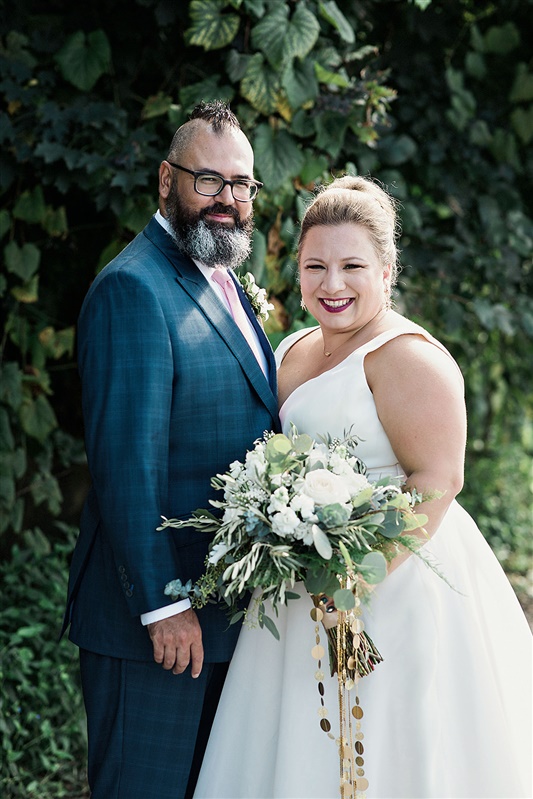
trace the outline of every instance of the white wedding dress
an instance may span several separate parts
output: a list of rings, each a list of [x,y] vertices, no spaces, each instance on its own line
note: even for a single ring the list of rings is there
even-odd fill
[[[385,660],[359,684],[368,799],[515,799],[532,796],[532,651],[530,630],[512,588],[490,548],[470,516],[455,500],[439,529],[425,548],[454,587],[454,591],[417,557],[411,557],[374,590],[370,607],[364,611],[365,626]],[[311,650],[315,643],[314,623],[308,614],[313,604],[300,583],[302,597],[283,609],[276,623],[282,639],[278,641],[266,630],[244,626],[231,664],[203,764],[194,799],[339,799],[339,762],[336,744],[319,727],[320,700]],[[440,347],[423,329],[406,322],[402,329],[385,332],[348,356],[342,363],[295,389],[279,412],[285,432],[292,421],[300,431],[316,437],[326,432],[340,437],[350,429],[361,439],[357,452],[371,470],[370,477],[401,472],[377,414],[364,371],[364,356],[400,333],[418,332]],[[333,732],[338,728],[337,677],[326,679],[326,701]],[[311,331],[303,330],[284,339],[276,354],[278,363],[297,338]]]

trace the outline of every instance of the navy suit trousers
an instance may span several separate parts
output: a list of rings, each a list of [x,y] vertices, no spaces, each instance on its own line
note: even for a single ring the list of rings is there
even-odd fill
[[[81,677],[89,728],[88,776],[92,799],[190,799],[193,794],[203,755],[227,670],[228,663],[205,664],[199,677],[193,680],[189,668],[182,675],[176,675],[154,662],[123,660],[80,650]]]

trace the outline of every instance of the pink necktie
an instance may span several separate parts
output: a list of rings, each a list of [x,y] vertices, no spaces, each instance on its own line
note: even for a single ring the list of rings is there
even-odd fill
[[[220,285],[226,298],[230,311],[235,322],[241,331],[262,369],[263,369],[262,361],[257,344],[253,336],[248,318],[243,308],[233,280],[229,272],[225,269],[220,269],[214,268],[212,276],[212,280]]]

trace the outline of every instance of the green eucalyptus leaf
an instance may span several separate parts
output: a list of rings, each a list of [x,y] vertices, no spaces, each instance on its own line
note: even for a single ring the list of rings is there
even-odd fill
[[[56,56],[56,60],[60,67],[63,78],[82,91],[89,91],[103,74],[109,71],[111,60],[111,51],[108,39],[103,30],[97,30],[87,34],[82,31],[78,31],[71,35]]]
[[[313,542],[316,549],[320,556],[326,560],[330,560],[332,556],[333,552],[331,543],[326,533],[317,525],[313,523],[312,528]]]
[[[323,594],[330,596],[339,588],[339,583],[338,578],[325,567],[319,567],[321,568],[309,569],[306,575],[304,582],[307,592],[316,596]]]
[[[239,29],[240,19],[237,14],[229,13],[223,13],[227,6],[226,0],[192,0],[189,5],[189,13],[192,23],[185,33],[185,37],[188,44],[200,46],[207,51],[223,48],[232,42]]]
[[[338,589],[333,595],[333,599],[335,606],[337,610],[347,612],[355,607],[355,598],[353,592],[349,589]]]
[[[382,535],[389,539],[396,538],[405,530],[405,523],[401,514],[395,510],[388,510],[384,512],[384,518],[379,531],[381,535]]]
[[[366,582],[373,585],[382,582],[387,575],[387,562],[383,554],[378,551],[373,551],[366,554],[362,561],[358,565],[358,569]]]

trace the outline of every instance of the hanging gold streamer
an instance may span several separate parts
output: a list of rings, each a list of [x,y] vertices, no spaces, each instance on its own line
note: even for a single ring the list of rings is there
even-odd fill
[[[324,608],[327,597],[312,596],[315,606],[310,614],[315,622],[315,646],[311,652],[318,662],[318,669],[315,675],[318,683],[321,705],[319,712],[321,729],[332,739],[331,726],[324,703],[324,692],[322,662],[325,652],[324,648],[320,643],[320,621],[324,624],[327,633],[331,674],[337,673],[338,685],[339,735],[338,742],[339,753],[340,799],[365,799],[369,783],[365,775],[363,734],[361,720],[364,716],[357,689],[360,678],[369,673],[383,659],[364,630],[359,599],[355,584],[351,587],[355,595],[355,607],[349,611],[336,610],[336,624],[325,624]],[[347,587],[348,581],[343,578],[341,588]],[[352,691],[354,698],[353,707],[351,699]]]

